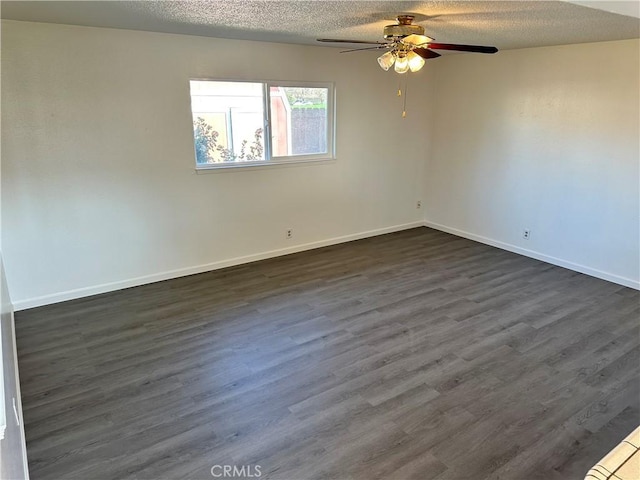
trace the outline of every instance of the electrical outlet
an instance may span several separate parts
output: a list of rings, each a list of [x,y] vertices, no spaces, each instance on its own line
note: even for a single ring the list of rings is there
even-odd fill
[[[286,237],[287,239],[291,239],[293,235],[293,229],[290,228],[286,230]]]
[[[523,232],[523,238],[527,240],[529,239],[531,235],[531,231],[529,229],[525,229]]]
[[[422,205],[422,203],[419,199],[416,203],[416,207],[417,209],[421,209]]]

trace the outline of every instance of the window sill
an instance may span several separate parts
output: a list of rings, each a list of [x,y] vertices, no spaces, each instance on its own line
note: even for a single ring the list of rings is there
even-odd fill
[[[335,163],[337,159],[328,157],[327,158],[309,159],[293,160],[278,162],[262,162],[258,163],[250,162],[221,164],[217,164],[208,166],[199,166],[195,168],[195,174],[205,174],[227,172],[243,170],[256,170],[268,168],[283,167],[290,167],[310,165],[318,165]]]

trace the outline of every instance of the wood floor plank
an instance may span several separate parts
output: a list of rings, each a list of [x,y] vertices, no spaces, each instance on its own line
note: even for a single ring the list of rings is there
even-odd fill
[[[582,478],[584,472],[640,423],[640,292],[431,229],[419,228],[20,312],[16,313],[16,331],[30,472],[33,479],[206,479],[213,465],[260,465],[263,477],[274,480],[349,479],[433,480]]]

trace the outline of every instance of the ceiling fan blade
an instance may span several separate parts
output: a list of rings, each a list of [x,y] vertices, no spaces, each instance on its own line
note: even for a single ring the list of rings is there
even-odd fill
[[[427,48],[417,47],[419,48],[414,48],[412,51],[420,56],[425,59],[429,59],[436,58],[441,56],[442,55],[438,53]]]
[[[427,48],[434,49],[451,50],[468,52],[481,53],[492,54],[497,52],[498,50],[496,47],[492,46],[466,45],[457,44],[437,43],[429,43]]]
[[[348,53],[358,51],[370,50],[386,48],[386,45],[377,45],[379,46],[370,47],[366,47],[362,48],[352,49],[341,51],[338,53]]]
[[[337,39],[326,39],[322,38],[324,39],[317,39],[318,42],[333,43],[339,43],[362,44],[381,45],[385,45],[388,43],[386,42],[381,42],[377,41],[373,42],[369,41],[351,40]]]

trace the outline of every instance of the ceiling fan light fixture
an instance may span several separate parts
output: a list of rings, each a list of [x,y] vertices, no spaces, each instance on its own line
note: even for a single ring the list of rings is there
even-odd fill
[[[379,57],[378,58],[377,60],[380,66],[383,70],[388,71],[389,69],[394,63],[396,59],[395,55],[392,51],[388,51]]]
[[[420,46],[425,45],[433,41],[433,38],[427,36],[421,35],[413,34],[408,36],[401,39],[401,42],[406,45],[416,46]]]
[[[401,74],[406,73],[409,69],[409,60],[407,56],[400,56],[396,59],[394,68],[397,73]]]
[[[408,66],[411,72],[417,72],[423,67],[425,63],[425,59],[419,55],[412,51],[407,54]]]
[[[387,52],[376,58],[382,70],[388,71],[393,65],[395,72],[402,74],[409,71],[417,72],[423,68],[425,60],[437,58],[441,56],[436,50],[448,50],[488,54],[496,53],[498,49],[492,46],[438,43],[431,37],[424,35],[425,31],[424,26],[412,24],[415,16],[405,14],[397,16],[397,24],[385,26],[383,30],[385,41],[370,41],[320,38],[319,42],[348,43],[354,43],[372,45],[368,47],[345,50],[339,53],[344,53],[363,50],[376,50],[386,48]]]

